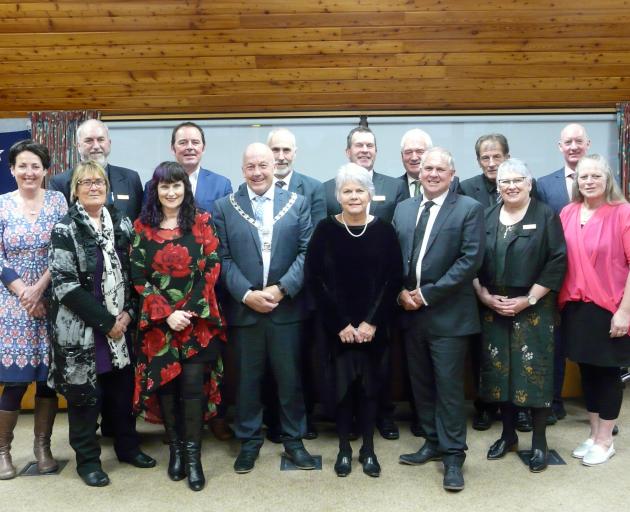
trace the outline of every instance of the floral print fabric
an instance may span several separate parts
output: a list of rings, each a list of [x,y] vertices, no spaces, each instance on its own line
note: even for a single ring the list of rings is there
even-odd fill
[[[196,214],[194,225],[189,233],[182,233],[180,229],[170,230],[150,227],[137,220],[134,225],[135,235],[131,251],[131,276],[132,282],[141,299],[135,380],[134,409],[150,422],[162,422],[156,391],[180,375],[182,362],[195,356],[213,343],[226,342],[225,322],[219,309],[214,289],[220,274],[220,260],[217,254],[218,240],[209,213]],[[221,400],[218,384],[222,375],[222,362],[220,356],[213,368],[209,368],[204,391],[208,399],[208,416],[216,415],[216,406]],[[191,324],[184,330],[177,332],[170,329],[166,321],[169,315],[178,309],[193,313]]]

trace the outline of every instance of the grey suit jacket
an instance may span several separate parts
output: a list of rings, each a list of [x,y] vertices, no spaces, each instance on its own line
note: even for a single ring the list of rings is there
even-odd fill
[[[402,183],[400,179],[373,172],[373,182],[375,189],[375,196],[370,205],[370,214],[371,214],[389,223],[392,221],[395,209],[397,204],[409,195],[406,184]],[[335,215],[341,213],[341,208],[336,198],[335,191],[335,180],[334,178],[324,183],[326,197],[327,215]]]
[[[288,188],[290,192],[295,192],[303,196],[308,200],[310,208],[311,220],[314,229],[319,222],[327,216],[326,205],[326,200],[323,183],[313,178],[294,171],[291,177]]]
[[[259,290],[263,288],[263,263],[260,241],[257,228],[243,218],[230,202],[231,195],[216,200],[214,204],[214,221],[220,241],[219,252],[222,261],[221,280],[228,293],[223,305],[228,324],[232,326],[245,326],[257,324],[262,315],[246,306],[242,301],[247,290]],[[289,323],[303,320],[306,315],[306,307],[302,290],[304,257],[312,231],[308,202],[303,196],[297,195],[296,200],[287,213],[273,225],[271,257],[267,285],[280,284],[287,288],[288,294],[268,316],[276,323]],[[242,184],[233,196],[240,208],[250,217],[254,216],[246,185]],[[289,201],[292,193],[277,188],[274,192],[274,217]]]
[[[113,196],[113,203],[116,208],[127,216],[133,221],[138,217],[141,210],[143,198],[143,192],[141,180],[137,172],[129,169],[108,164],[106,170],[110,181],[111,193],[107,203],[111,205],[111,199]],[[63,193],[70,206],[70,187],[73,170],[68,170],[52,177],[47,188],[51,190],[55,190]]]
[[[570,201],[566,185],[565,171],[564,167],[543,177],[538,180],[538,198],[552,208],[558,215],[563,207],[567,205]]]
[[[475,200],[449,191],[432,228],[422,263],[420,290],[428,305],[415,312],[402,311],[401,326],[406,329],[412,321],[411,315],[421,315],[422,326],[432,336],[463,336],[479,332],[480,328],[477,302],[472,283],[483,260],[485,237],[483,207]],[[396,209],[393,224],[398,236],[403,256],[403,267],[404,275],[408,274],[413,251],[413,239],[417,216],[422,198],[416,197],[403,201]]]

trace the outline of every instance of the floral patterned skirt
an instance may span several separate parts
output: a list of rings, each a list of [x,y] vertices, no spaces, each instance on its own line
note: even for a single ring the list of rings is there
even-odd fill
[[[558,327],[558,318],[555,293],[550,292],[534,306],[530,306],[514,317],[505,317],[487,308],[482,309],[482,345],[480,383],[480,392],[483,399],[488,402],[510,402],[523,407],[550,407],[553,396],[554,329]],[[493,293],[514,297],[524,293],[516,293],[512,290],[498,290]]]

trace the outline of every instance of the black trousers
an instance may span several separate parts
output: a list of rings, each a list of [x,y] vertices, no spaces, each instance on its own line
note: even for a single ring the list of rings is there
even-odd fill
[[[468,345],[468,337],[439,337],[427,335],[418,320],[418,325],[411,325],[404,333],[411,383],[419,422],[424,431],[427,442],[437,448],[442,454],[445,465],[462,465],[465,459],[466,441],[466,424],[464,386],[464,363]]]
[[[238,388],[236,396],[235,434],[248,448],[257,449],[263,444],[262,428],[262,403],[261,398],[263,377],[268,363],[278,386],[278,394],[280,425],[285,438],[284,443],[289,446],[301,440],[306,430],[306,416],[302,389],[301,366],[300,322],[285,324],[274,324],[271,319],[266,317],[259,320],[256,325],[230,328],[230,336],[236,350],[238,373]]]
[[[98,419],[103,403],[108,402],[113,413],[111,426],[113,430],[114,440],[114,450],[119,460],[132,458],[139,452],[139,440],[135,425],[135,418],[132,412],[132,402],[134,387],[134,378],[133,369],[130,365],[124,368],[98,375],[95,398],[86,404],[78,405],[68,401],[69,441],[76,455],[77,471],[81,476],[101,468],[100,457],[101,450],[96,433]]]

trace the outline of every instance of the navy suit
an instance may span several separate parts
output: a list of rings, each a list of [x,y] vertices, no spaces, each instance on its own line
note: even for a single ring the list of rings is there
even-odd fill
[[[392,221],[396,205],[405,198],[408,194],[407,186],[402,183],[400,179],[373,172],[372,180],[375,190],[375,196],[370,204],[370,214],[371,214],[389,223]],[[324,183],[326,197],[327,215],[335,215],[341,213],[341,208],[336,198],[335,191],[335,180],[334,178]]]
[[[261,427],[262,422],[261,383],[268,359],[278,385],[282,430],[285,435],[285,446],[289,447],[303,436],[306,424],[300,374],[300,326],[307,313],[302,289],[304,257],[312,231],[308,201],[302,196],[275,188],[273,209],[275,217],[291,201],[293,206],[273,225],[270,264],[267,285],[278,284],[286,288],[288,293],[274,310],[267,314],[259,313],[248,307],[242,300],[247,290],[259,290],[263,288],[263,261],[258,230],[240,214],[231,202],[231,196],[218,199],[214,205],[214,220],[220,241],[219,251],[222,261],[221,280],[228,294],[224,302],[224,311],[236,349],[239,380],[236,402],[235,433],[243,441],[243,450],[258,450],[263,442]],[[246,215],[254,217],[247,187],[244,183],[232,197]]]
[[[111,193],[107,203],[111,205],[111,199],[113,196],[113,203],[116,208],[127,216],[133,221],[139,216],[141,210],[143,197],[142,184],[139,176],[137,172],[129,169],[108,164],[105,169],[110,182]],[[73,170],[68,170],[52,177],[47,188],[51,190],[55,190],[63,193],[69,205],[70,203],[70,187]]]
[[[538,180],[538,198],[552,208],[557,215],[562,209],[571,201],[566,186],[565,167],[544,176]],[[562,403],[562,389],[564,381],[565,371],[565,342],[561,336],[561,329],[555,329],[554,379],[554,401],[557,405]]]
[[[480,323],[476,298],[472,282],[483,260],[485,235],[482,206],[475,200],[449,191],[435,219],[421,264],[420,291],[428,305],[414,311],[402,311],[400,321],[406,346],[410,376],[419,423],[425,433],[427,442],[442,453],[445,465],[462,464],[465,457],[466,441],[466,426],[463,383],[464,361],[467,348],[467,336],[480,332]],[[420,196],[404,201],[397,206],[393,223],[402,249],[404,274],[408,275],[414,249],[413,242],[417,216],[422,200]]]

